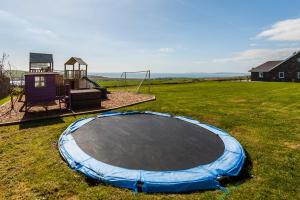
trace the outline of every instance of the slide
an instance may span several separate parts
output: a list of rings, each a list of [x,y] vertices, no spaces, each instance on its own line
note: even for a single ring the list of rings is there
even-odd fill
[[[100,90],[102,94],[101,93],[101,98],[103,99],[107,99],[107,93],[108,93],[106,88],[101,86],[101,85],[85,76],[85,77],[82,78],[89,82],[93,85],[95,89]]]
[[[82,78],[86,80],[89,82],[94,85],[95,88],[105,88],[101,86],[101,85],[94,81],[85,76]]]

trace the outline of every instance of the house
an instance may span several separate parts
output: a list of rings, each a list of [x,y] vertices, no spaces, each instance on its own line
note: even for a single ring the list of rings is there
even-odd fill
[[[285,60],[272,61],[268,61],[248,71],[251,72],[251,80],[254,81],[276,81],[281,82],[279,81],[286,82],[300,82],[300,51],[296,52]]]

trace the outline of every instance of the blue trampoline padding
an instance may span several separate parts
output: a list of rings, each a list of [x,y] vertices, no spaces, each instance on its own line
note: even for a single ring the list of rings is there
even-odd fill
[[[143,190],[141,191],[149,193],[160,192],[170,192],[174,193],[209,189],[220,188],[218,178],[225,176],[237,176],[243,165],[246,156],[242,147],[238,141],[227,133],[213,126],[202,123],[196,120],[181,116],[175,116],[175,118],[194,124],[209,130],[221,138],[225,146],[223,155],[213,162],[190,169],[173,171],[150,171],[126,169],[110,165],[97,160],[83,152],[76,143],[72,135],[72,133],[82,126],[97,118],[119,115],[141,114],[157,115],[165,117],[173,117],[169,114],[146,111],[146,112],[131,111],[129,112],[109,112],[101,114],[95,117],[85,118],[76,121],[69,126],[63,133],[59,139],[59,150],[62,156],[70,166],[74,170],[81,172],[87,176],[118,187],[127,188],[134,191]]]

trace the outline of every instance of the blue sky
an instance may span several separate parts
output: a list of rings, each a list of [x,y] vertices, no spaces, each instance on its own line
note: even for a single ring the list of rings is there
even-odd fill
[[[7,1],[1,0],[0,15],[0,52],[4,51],[10,55],[9,59],[14,68],[28,70],[28,52],[35,52],[54,53],[55,69],[63,69],[63,64],[69,57],[74,56],[82,57],[89,65],[90,72],[117,72],[150,69],[154,72],[169,72],[173,73],[192,72],[247,72],[250,68],[267,60],[274,59],[283,59],[295,51],[300,50],[300,1],[294,0],[253,0],[249,1],[231,0],[224,1],[202,0],[120,0],[116,1],[108,0],[42,0],[11,0]]]

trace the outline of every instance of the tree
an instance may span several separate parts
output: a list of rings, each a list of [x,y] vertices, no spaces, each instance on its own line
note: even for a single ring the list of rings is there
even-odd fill
[[[0,64],[0,74],[2,77],[5,73],[4,74],[5,70],[6,61],[8,58],[8,53],[7,55],[4,51],[1,57]]]
[[[3,53],[1,57],[0,64],[0,76],[5,76],[9,78],[10,82],[9,89],[8,87],[8,92],[10,96],[11,104],[11,111],[14,110],[14,106],[15,100],[14,102],[14,97],[16,94],[16,88],[12,66],[8,60],[9,55],[4,52]]]

